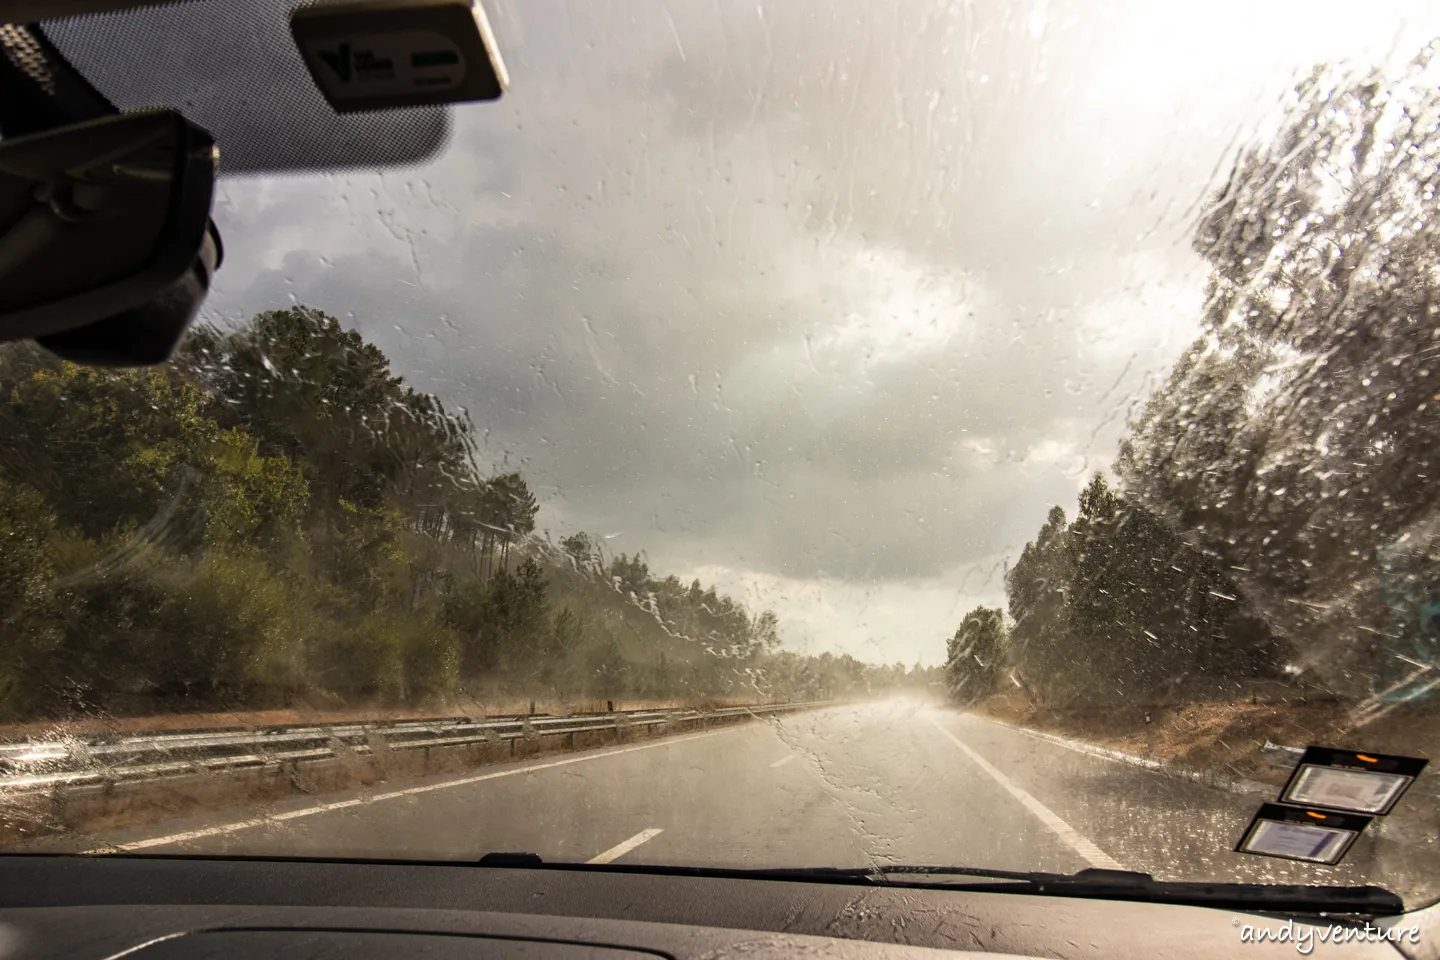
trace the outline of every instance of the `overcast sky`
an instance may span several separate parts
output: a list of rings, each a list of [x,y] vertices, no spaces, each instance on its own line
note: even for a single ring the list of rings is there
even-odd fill
[[[974,604],[1003,604],[1002,572],[1057,501],[1070,511],[1089,472],[1109,466],[1126,417],[1196,332],[1203,280],[1187,229],[1218,164],[1256,131],[1295,75],[1320,59],[1408,57],[1440,24],[1395,6],[1305,3],[899,2],[486,2],[512,78],[504,100],[455,110],[448,145],[431,163],[376,175],[228,179],[217,206],[228,255],[209,305],[212,320],[232,321],[297,300],[339,316],[381,345],[410,384],[472,412],[490,461],[520,467],[543,503],[538,525],[557,538],[581,529],[603,536],[609,552],[645,550],[655,571],[708,581],[780,614],[788,647],[848,652],[872,661],[940,662],[946,637]]]

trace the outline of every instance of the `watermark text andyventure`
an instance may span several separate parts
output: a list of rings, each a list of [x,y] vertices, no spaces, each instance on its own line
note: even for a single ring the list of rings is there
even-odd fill
[[[1326,926],[1316,926],[1289,920],[1276,927],[1242,924],[1236,919],[1231,923],[1240,928],[1241,943],[1271,942],[1295,944],[1297,951],[1304,956],[1312,953],[1317,943],[1382,942],[1419,944],[1420,940],[1419,926],[1386,928],[1373,925],[1367,921],[1362,927],[1337,924]]]

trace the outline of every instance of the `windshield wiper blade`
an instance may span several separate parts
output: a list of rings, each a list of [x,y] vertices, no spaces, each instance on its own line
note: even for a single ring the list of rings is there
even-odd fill
[[[1072,896],[1151,901],[1227,908],[1305,913],[1326,913],[1377,916],[1404,913],[1404,902],[1398,895],[1382,887],[1372,885],[1344,886],[1188,881],[1156,881],[1149,874],[1087,868],[1073,875],[1032,881],[1038,892]]]
[[[1062,878],[1065,874],[1045,874],[969,867],[916,865],[889,865],[882,867],[789,867],[745,869],[745,875],[772,878],[784,878],[791,877],[814,880],[867,881],[878,883],[896,882],[905,883],[912,882],[911,878],[925,876],[970,876],[982,878],[1031,882],[1038,878]]]
[[[1088,868],[1074,874],[1034,873],[1029,874],[964,867],[899,866],[867,871],[879,882],[909,882],[912,877],[968,876],[1008,880],[1012,883],[943,882],[935,885],[948,889],[967,888],[1076,897],[1157,902],[1239,909],[1311,913],[1336,913],[1377,916],[1404,913],[1402,898],[1379,886],[1336,886],[1190,881],[1160,881],[1143,872]]]
[[[665,875],[887,885],[1162,903],[1242,910],[1310,914],[1338,914],[1375,917],[1404,913],[1402,898],[1379,886],[1331,886],[1189,881],[1157,881],[1148,873],[1091,868],[1072,874],[1011,871],[960,866],[894,865],[849,868],[838,867],[723,868],[691,866],[563,863],[549,862],[532,853],[489,853],[478,862],[483,866],[619,872]],[[974,880],[947,880],[946,877],[966,877]]]

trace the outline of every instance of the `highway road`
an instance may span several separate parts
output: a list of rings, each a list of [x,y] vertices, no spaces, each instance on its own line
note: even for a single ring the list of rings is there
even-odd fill
[[[1380,883],[1411,899],[1440,897],[1440,856],[1429,846],[1365,836],[1342,865],[1330,868],[1260,858],[1230,852],[1262,797],[1223,790],[1077,751],[976,716],[904,700],[846,706],[606,749],[472,769],[462,774],[378,784],[365,789],[231,810],[84,837],[54,838],[44,849],[118,849],[136,852],[451,859],[474,859],[490,851],[530,851],[552,860],[758,867],[914,863],[1069,872],[1092,866],[1142,870],[1164,879],[1328,883]]]

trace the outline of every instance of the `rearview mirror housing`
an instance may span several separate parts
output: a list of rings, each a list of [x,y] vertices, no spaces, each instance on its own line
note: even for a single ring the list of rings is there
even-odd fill
[[[32,338],[64,358],[96,365],[140,365],[166,360],[197,312],[221,258],[220,238],[209,218],[218,156],[210,134],[172,110],[125,113],[0,142],[0,341]]]

